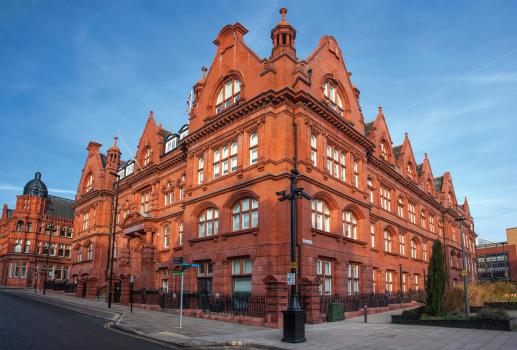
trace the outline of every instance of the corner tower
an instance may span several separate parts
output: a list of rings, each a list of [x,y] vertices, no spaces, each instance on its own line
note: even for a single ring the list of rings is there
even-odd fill
[[[271,32],[271,38],[273,42],[272,57],[275,57],[285,52],[286,53],[294,58],[296,57],[295,41],[296,35],[296,31],[290,24],[286,22],[286,17],[287,9],[282,7],[279,11],[281,15],[281,22],[277,24],[275,28]]]

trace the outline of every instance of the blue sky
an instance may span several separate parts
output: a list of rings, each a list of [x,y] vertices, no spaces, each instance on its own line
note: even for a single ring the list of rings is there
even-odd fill
[[[379,104],[383,106],[395,146],[403,141],[404,132],[408,132],[417,161],[422,161],[424,152],[428,153],[435,177],[451,170],[458,198],[468,197],[479,236],[491,240],[503,240],[505,228],[517,226],[516,176],[517,170],[516,124],[517,94],[517,1],[330,1],[326,2],[276,1],[46,1],[0,1],[0,148],[2,152],[0,174],[0,201],[13,206],[16,195],[37,170],[42,171],[44,181],[54,194],[73,198],[86,156],[86,145],[91,139],[110,147],[114,135],[121,134],[133,152],[150,110],[167,129],[176,130],[187,121],[185,110],[187,93],[201,75],[200,67],[211,63],[216,49],[212,42],[223,25],[239,21],[250,31],[245,37],[246,43],[262,57],[269,56],[271,48],[270,31],[279,20],[278,8],[288,7],[287,19],[297,30],[297,53],[300,58],[308,56],[323,35],[330,34],[338,40],[353,81],[361,91],[361,104],[367,121],[374,119]],[[129,153],[122,147],[126,159]]]

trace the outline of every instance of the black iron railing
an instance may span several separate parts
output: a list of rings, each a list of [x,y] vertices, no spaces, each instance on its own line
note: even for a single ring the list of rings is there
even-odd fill
[[[320,312],[325,313],[327,312],[329,303],[339,303],[344,304],[345,312],[357,311],[366,305],[368,308],[377,307],[385,307],[391,304],[407,303],[413,301],[423,300],[424,296],[424,291],[410,291],[401,293],[363,294],[342,295],[324,296],[320,296]],[[303,309],[305,306],[305,298],[302,297],[300,305]]]
[[[184,309],[196,309],[201,310],[206,313],[210,313],[237,316],[261,317],[265,317],[266,313],[266,299],[265,295],[238,294],[228,295],[198,293],[186,292],[183,296],[183,305]],[[179,309],[180,305],[180,294],[177,292],[161,293],[161,302],[160,304],[163,309]]]
[[[159,291],[155,290],[149,290],[144,289],[140,290],[133,290],[133,303],[137,304],[156,305],[161,305],[161,294]]]
[[[70,283],[66,281],[46,281],[45,285],[45,289],[49,290],[58,291],[63,291],[66,293],[75,293],[76,288],[76,284],[74,283]]]

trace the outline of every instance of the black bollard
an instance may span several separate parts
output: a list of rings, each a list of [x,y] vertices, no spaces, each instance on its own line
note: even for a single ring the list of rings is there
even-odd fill
[[[368,313],[368,309],[367,305],[364,305],[364,323],[367,323]]]

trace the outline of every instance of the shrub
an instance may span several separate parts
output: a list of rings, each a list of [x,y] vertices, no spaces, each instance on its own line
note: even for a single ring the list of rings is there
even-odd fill
[[[444,310],[446,313],[459,312],[464,311],[464,293],[462,288],[456,287],[450,287],[445,290],[444,297]]]
[[[478,312],[476,317],[480,319],[491,320],[509,320],[510,318],[508,314],[505,310],[500,309],[496,309],[484,308],[486,309],[482,309]]]
[[[420,318],[420,317],[426,307],[422,306],[421,307],[410,309],[405,310],[402,312],[402,316],[409,318]]]

